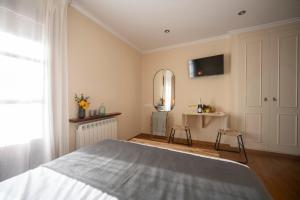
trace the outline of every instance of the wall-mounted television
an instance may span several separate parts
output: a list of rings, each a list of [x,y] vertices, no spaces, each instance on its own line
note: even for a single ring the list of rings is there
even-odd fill
[[[189,74],[190,78],[193,78],[202,76],[217,75],[224,74],[224,55],[222,54],[223,55],[219,55],[208,57],[195,59],[189,60]]]

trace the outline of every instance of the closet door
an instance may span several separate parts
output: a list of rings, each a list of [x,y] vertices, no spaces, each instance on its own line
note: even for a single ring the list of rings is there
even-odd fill
[[[300,76],[300,70],[299,65],[300,57],[299,46],[300,27],[294,29],[277,31],[271,34],[272,56],[271,96],[271,115],[270,113],[271,125],[270,150],[283,153],[294,154],[300,154],[299,141],[300,122],[299,117],[300,96],[299,98],[300,90],[299,82]]]
[[[244,132],[244,138],[247,148],[265,150],[267,150],[269,127],[269,62],[270,39],[264,34],[251,34],[240,38],[239,62],[241,79],[240,80],[241,103],[242,115],[242,124]]]

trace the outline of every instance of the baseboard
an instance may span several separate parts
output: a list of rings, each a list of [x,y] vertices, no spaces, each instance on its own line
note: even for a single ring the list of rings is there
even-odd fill
[[[300,160],[300,156],[273,152],[258,150],[246,148],[246,151],[249,153],[253,154],[270,156],[275,157],[287,158],[296,160]],[[169,138],[166,136],[162,136],[154,135],[147,133],[141,133],[134,137],[133,138],[137,137],[149,139],[153,138],[154,139],[166,140]],[[214,142],[202,141],[197,140],[193,140],[193,144],[196,144],[202,146],[210,147],[214,147]],[[175,142],[178,143],[182,143],[182,144],[186,143],[186,139],[180,138],[175,138]],[[227,144],[221,144],[221,147],[224,148],[237,149]]]

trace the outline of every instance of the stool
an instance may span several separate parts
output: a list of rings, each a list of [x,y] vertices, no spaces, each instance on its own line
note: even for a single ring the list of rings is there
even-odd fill
[[[185,131],[187,140],[187,144],[188,146],[192,146],[192,140],[191,136],[190,127],[188,126],[174,125],[176,126],[173,126],[169,135],[168,143],[173,142],[174,142],[175,134],[176,130],[180,130]]]
[[[216,141],[214,146],[217,151],[221,150],[228,151],[230,150],[228,150],[220,149],[220,144],[222,135],[232,136],[237,137],[238,147],[238,151],[229,151],[231,152],[240,153],[242,148],[244,155],[246,161],[245,162],[241,162],[245,164],[248,163],[248,159],[246,153],[243,141],[242,135],[239,131],[228,129],[227,130],[223,129],[219,129],[217,136]]]

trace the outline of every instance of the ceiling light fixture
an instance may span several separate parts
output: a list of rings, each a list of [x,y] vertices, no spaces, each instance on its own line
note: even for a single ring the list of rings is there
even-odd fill
[[[245,10],[240,10],[242,11],[238,12],[239,17],[240,16],[245,15],[247,11]]]
[[[168,29],[164,30],[164,33],[170,33],[170,31],[171,30]]]

